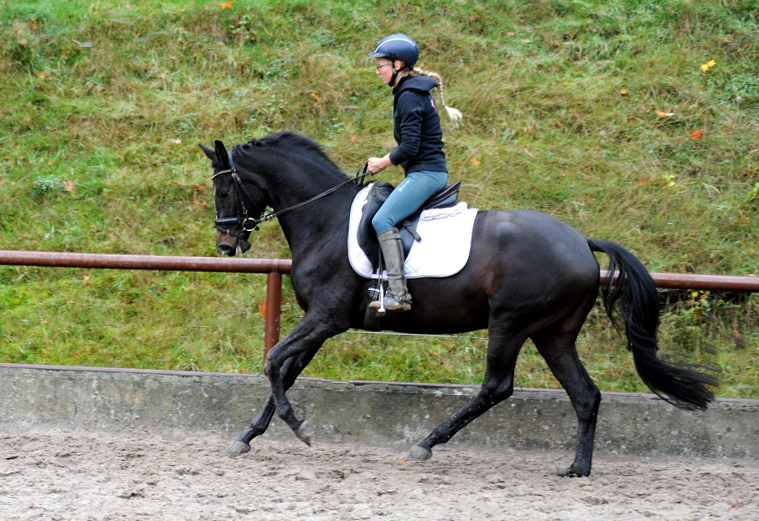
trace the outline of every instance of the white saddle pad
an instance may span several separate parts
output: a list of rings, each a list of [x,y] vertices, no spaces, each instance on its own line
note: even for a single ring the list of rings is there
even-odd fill
[[[406,261],[404,270],[406,278],[439,277],[447,277],[458,273],[467,262],[471,247],[473,225],[477,214],[477,209],[468,209],[466,202],[460,202],[452,208],[427,210],[423,212],[417,227],[418,234],[422,237],[422,241],[414,241]],[[358,274],[366,278],[375,278],[371,263],[357,242],[357,233],[360,219],[371,184],[357,194],[351,206],[348,240],[348,252],[351,265]],[[385,271],[382,278],[388,278]]]

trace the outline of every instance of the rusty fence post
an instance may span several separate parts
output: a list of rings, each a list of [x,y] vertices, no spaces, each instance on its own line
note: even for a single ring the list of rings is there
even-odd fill
[[[282,281],[282,274],[279,272],[269,272],[267,280],[267,294],[266,305],[265,328],[265,345],[264,360],[271,348],[279,342],[280,325],[281,315]]]

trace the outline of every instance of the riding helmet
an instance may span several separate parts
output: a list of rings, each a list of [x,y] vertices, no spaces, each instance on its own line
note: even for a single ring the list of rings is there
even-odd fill
[[[403,61],[409,69],[413,68],[419,57],[419,50],[415,41],[405,34],[397,33],[382,38],[376,46],[373,52],[368,55],[373,58],[385,58],[392,61],[399,60]]]

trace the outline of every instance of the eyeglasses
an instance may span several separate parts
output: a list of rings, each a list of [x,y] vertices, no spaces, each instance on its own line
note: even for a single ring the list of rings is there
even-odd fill
[[[379,70],[383,67],[392,65],[392,63],[385,63],[376,66],[377,71],[381,71]]]

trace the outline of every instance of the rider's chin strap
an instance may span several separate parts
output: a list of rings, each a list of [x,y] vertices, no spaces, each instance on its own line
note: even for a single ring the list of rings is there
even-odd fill
[[[402,69],[398,70],[396,70],[394,66],[395,62],[393,62],[393,73],[391,77],[391,80],[388,85],[391,88],[395,88],[396,84],[397,75],[403,70],[410,71],[411,69],[407,66]]]
[[[387,85],[391,88],[395,88],[395,86],[397,75],[400,71],[393,69],[393,73],[391,77],[391,81]]]

